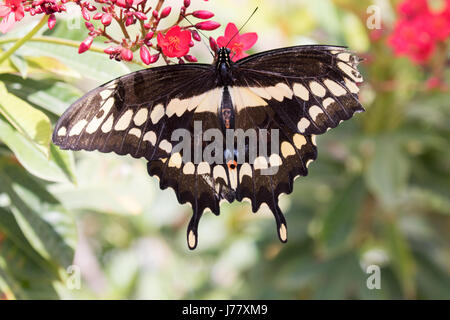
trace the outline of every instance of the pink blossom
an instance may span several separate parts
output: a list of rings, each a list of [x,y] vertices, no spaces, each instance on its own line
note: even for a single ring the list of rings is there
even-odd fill
[[[24,8],[20,0],[5,0],[4,4],[0,2],[0,17],[3,18],[0,24],[0,32],[5,33],[13,27],[14,23],[21,20],[24,16]]]

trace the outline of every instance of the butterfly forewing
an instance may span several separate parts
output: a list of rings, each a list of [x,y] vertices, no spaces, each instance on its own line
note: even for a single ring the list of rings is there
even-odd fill
[[[172,148],[171,134],[177,128],[187,127],[191,124],[193,115],[199,108],[206,109],[205,104],[209,105],[210,95],[214,95],[216,83],[211,65],[196,64],[187,66],[181,65],[143,70],[121,77],[93,90],[74,103],[62,116],[59,120],[54,131],[53,138],[54,143],[64,149],[79,150],[98,150],[102,152],[115,152],[121,155],[129,154],[135,157],[144,157],[149,160],[158,159],[169,155]]]

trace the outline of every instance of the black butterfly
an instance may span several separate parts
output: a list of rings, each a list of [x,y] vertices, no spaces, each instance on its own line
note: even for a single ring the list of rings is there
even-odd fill
[[[194,211],[188,227],[187,238],[189,248],[194,249],[197,244],[197,227],[204,210],[208,208],[218,216],[220,209],[220,201],[249,200],[255,213],[263,203],[268,206],[275,216],[279,238],[283,242],[287,241],[286,221],[278,205],[279,194],[292,192],[295,178],[308,175],[308,166],[317,156],[315,136],[335,127],[344,120],[351,118],[354,113],[365,111],[358,100],[359,87],[355,84],[363,80],[357,69],[359,59],[344,47],[311,45],[277,49],[249,56],[235,63],[231,61],[229,48],[219,48],[214,64],[186,64],[163,66],[134,72],[109,82],[91,91],[74,103],[60,118],[53,133],[53,142],[63,149],[115,152],[121,155],[129,154],[135,158],[144,157],[148,160],[148,173],[159,177],[161,189],[173,188],[180,203],[190,203]],[[174,129],[183,128],[193,133],[193,122],[202,121],[203,131],[215,127],[223,132],[227,129],[241,129],[246,130],[279,129],[279,150],[265,157],[260,157],[254,162],[237,163],[234,158],[224,152],[224,163],[190,162],[182,161],[180,152],[171,152],[177,142],[170,141]],[[272,175],[262,174],[262,169],[276,167],[278,171]]]

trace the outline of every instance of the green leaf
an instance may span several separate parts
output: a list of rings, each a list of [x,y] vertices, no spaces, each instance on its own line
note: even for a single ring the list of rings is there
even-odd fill
[[[379,137],[375,142],[375,153],[365,173],[365,179],[370,190],[387,206],[394,206],[400,195],[405,189],[409,175],[409,162],[396,140],[388,137]]]
[[[11,202],[11,210],[23,234],[31,245],[41,256],[50,261],[57,266],[61,266],[65,268],[72,264],[76,239],[76,229],[74,219],[50,193],[46,190],[44,186],[17,166],[3,162],[0,174],[0,190],[7,194]]]
[[[361,206],[367,193],[362,179],[359,177],[349,183],[347,187],[338,194],[330,205],[328,210],[325,214],[323,222],[323,226],[321,232],[321,239],[329,249],[335,249],[341,247],[346,244],[352,231],[354,228],[357,214],[361,211]]]
[[[403,292],[405,296],[411,298],[415,297],[415,263],[408,243],[401,231],[396,224],[395,221],[385,223],[385,238],[387,242],[387,246],[393,263],[393,267],[396,275],[402,285]]]
[[[26,60],[23,57],[16,54],[14,54],[10,56],[10,58],[11,62],[18,71],[19,69],[20,75],[21,73],[22,78],[26,79],[28,72],[28,64]]]
[[[20,77],[13,75],[0,75],[0,81],[4,82],[9,92],[29,102],[53,113],[60,116],[66,109],[82,95],[81,91],[70,84],[51,79],[42,79],[38,80],[28,79],[25,80]]]
[[[107,55],[88,51],[82,54],[78,54],[77,49],[72,47],[59,45],[48,43],[37,43],[29,42],[22,46],[18,51],[22,56],[49,56],[57,59],[62,63],[74,70],[78,71],[82,76],[101,82],[106,82],[125,74],[129,73],[129,69],[125,64],[110,60]]]
[[[51,139],[51,133],[52,133],[50,120],[44,113],[34,108],[26,102],[12,94],[8,93],[4,84],[0,82],[0,94],[2,98],[0,101],[0,112],[18,131],[37,145],[38,149],[48,155],[48,150]]]
[[[62,77],[81,78],[80,74],[76,71],[74,69],[70,68],[65,64],[60,62],[60,60],[54,57],[42,56],[34,57],[36,56],[27,56],[26,58],[28,65],[30,69],[30,73],[36,73],[40,72],[47,73],[51,73],[57,76]]]
[[[52,145],[50,148],[49,158],[36,148],[36,145],[27,139],[17,131],[9,124],[0,117],[0,138],[14,153],[18,160],[24,167],[28,171],[34,175],[48,181],[59,182],[70,181],[74,182],[74,166],[71,152],[65,151],[55,147]]]

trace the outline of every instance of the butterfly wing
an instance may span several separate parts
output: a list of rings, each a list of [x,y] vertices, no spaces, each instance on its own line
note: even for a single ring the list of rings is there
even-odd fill
[[[358,100],[359,84],[363,79],[357,68],[360,59],[344,47],[330,46],[296,46],[268,51],[239,60],[233,74],[236,79],[235,83],[236,89],[244,100],[253,100],[255,95],[268,102],[268,107],[273,109],[283,121],[284,124],[299,133],[307,135],[314,134],[321,134],[332,128],[336,127],[341,121],[348,120],[356,112],[365,111]]]
[[[115,152],[121,155],[129,154],[135,157],[145,157],[148,161],[170,156],[172,147],[171,133],[178,128],[183,128],[190,125],[193,115],[199,111],[209,111],[211,97],[207,94],[214,95],[217,81],[214,75],[214,71],[211,65],[195,64],[185,64],[160,67],[134,72],[107,83],[89,92],[73,104],[61,117],[57,123],[53,135],[53,142],[63,149],[78,150],[98,150],[102,152]]]

